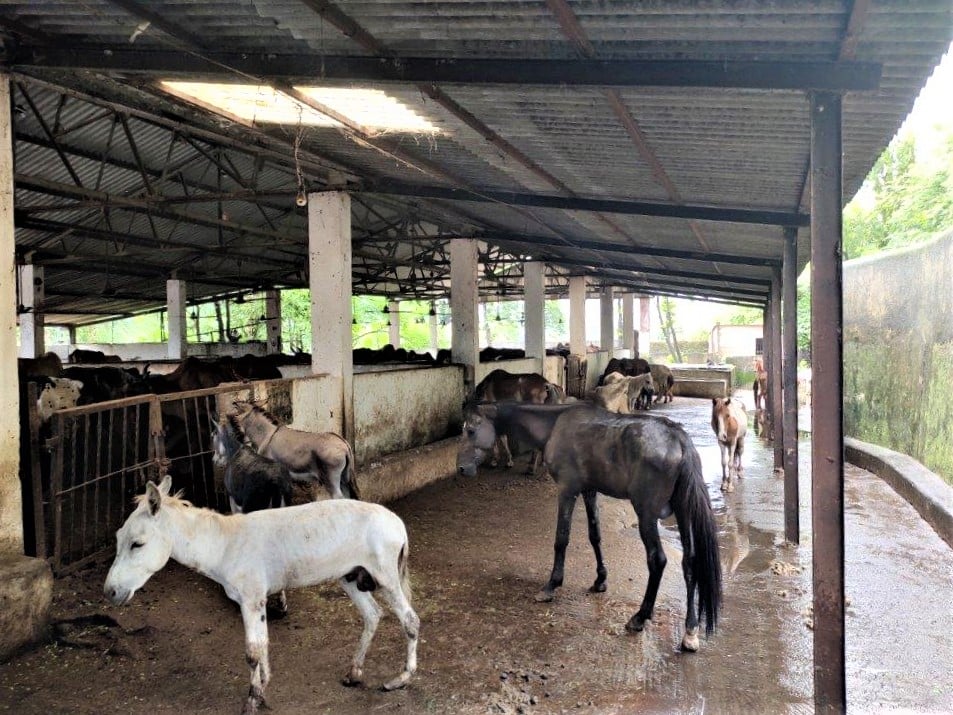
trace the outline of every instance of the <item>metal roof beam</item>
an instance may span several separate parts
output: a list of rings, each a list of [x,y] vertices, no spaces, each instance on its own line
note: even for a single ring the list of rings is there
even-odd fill
[[[786,210],[774,210],[705,206],[698,205],[571,197],[482,189],[473,190],[448,187],[408,184],[390,181],[381,181],[369,185],[363,190],[373,193],[433,199],[479,202],[495,202],[516,206],[664,217],[753,224],[801,227],[810,225],[810,215]]]
[[[696,281],[708,281],[724,284],[725,288],[733,289],[730,284],[741,284],[734,286],[740,292],[751,292],[766,298],[771,284],[770,279],[760,279],[743,276],[726,276],[719,274],[708,274],[700,272],[684,271],[665,269],[647,268],[643,266],[628,266],[616,264],[614,269],[598,269],[599,273],[608,277],[618,275],[625,279],[631,279],[633,274],[649,279],[681,278]],[[594,266],[593,262],[582,259],[572,259],[561,257],[553,257],[549,262],[569,266]],[[760,286],[762,290],[751,291],[747,286]]]
[[[15,174],[16,188],[66,198],[100,202],[102,206],[142,213],[170,220],[212,228],[221,228],[232,233],[268,239],[278,244],[294,246],[303,245],[304,236],[295,236],[238,223],[228,220],[182,211],[176,211],[159,206],[157,202],[161,197],[152,196],[136,197],[123,196],[48,180],[38,176]]]
[[[699,250],[695,251],[649,247],[614,246],[592,241],[573,239],[571,248],[590,250],[598,253],[642,255],[717,263],[768,267],[781,266],[778,259],[763,257],[751,257],[728,254],[713,253]],[[511,234],[484,232],[471,237],[494,243],[502,242],[523,245],[526,252],[535,254],[535,259],[549,262],[559,260],[546,255],[540,255],[536,249],[543,248],[564,250],[568,247],[544,237],[516,234]]]
[[[245,254],[230,248],[216,248],[209,246],[168,239],[140,236],[62,222],[39,219],[23,215],[19,211],[15,211],[15,226],[20,228],[57,234],[61,233],[90,239],[117,245],[129,244],[145,248],[161,250],[178,249],[212,256],[217,258],[294,270],[301,269],[303,260],[283,260],[259,254]],[[176,269],[176,265],[170,265],[167,270],[172,271]]]
[[[123,46],[47,47],[33,51],[22,49],[11,62],[12,68],[47,68],[158,75],[169,78],[177,76],[234,77],[236,72],[277,81],[312,81],[317,77],[334,80],[429,83],[604,87],[706,87],[805,91],[818,90],[844,92],[877,90],[881,76],[881,65],[869,62],[640,60],[550,59],[447,58],[413,57],[390,58],[342,55],[204,52],[202,56],[174,50],[137,50]]]

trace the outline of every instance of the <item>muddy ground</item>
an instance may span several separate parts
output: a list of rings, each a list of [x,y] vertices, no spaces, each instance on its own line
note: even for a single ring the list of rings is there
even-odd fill
[[[640,602],[647,570],[630,505],[601,498],[604,547],[610,584],[606,594],[587,593],[595,572],[581,503],[576,511],[564,586],[553,604],[536,604],[532,597],[549,574],[556,507],[555,488],[549,480],[523,476],[524,460],[513,470],[483,470],[477,479],[451,478],[389,505],[406,520],[410,538],[415,605],[421,618],[420,669],[407,690],[383,694],[376,687],[400,670],[404,639],[392,615],[384,618],[365,666],[366,687],[349,689],[339,685],[361,630],[358,615],[340,589],[332,585],[290,592],[288,617],[269,623],[273,676],[267,696],[274,713],[704,713],[812,712],[809,543],[798,548],[782,544],[781,480],[771,471],[769,446],[750,438],[744,482],[726,501],[718,491],[720,465],[708,422],[708,402],[682,399],[661,410],[684,422],[700,449],[720,531],[726,597],[718,632],[693,655],[679,652],[685,597],[674,527],[662,530],[669,558],[654,619],[642,634],[625,633],[623,626]],[[0,666],[0,713],[237,713],[248,686],[240,615],[218,585],[173,563],[154,576],[127,607],[109,607],[100,594],[108,559],[57,581],[54,606],[57,640]],[[904,511],[903,537],[931,563],[928,573],[919,572],[912,596],[903,596],[905,569],[878,567],[878,561],[896,561],[908,549],[870,537],[859,546],[857,573],[875,580],[891,575],[899,581],[890,644],[869,648],[870,630],[882,627],[883,600],[870,588],[852,602],[847,644],[855,657],[847,669],[853,711],[887,711],[901,706],[917,712],[949,712],[953,707],[948,631],[953,570],[949,549],[910,534],[918,520]],[[928,589],[937,602],[929,621],[907,627],[902,607]],[[850,478],[850,498],[864,503],[866,492],[883,486],[862,472]],[[919,661],[904,658],[904,633],[918,627],[934,642],[909,644],[921,654]],[[847,523],[874,521],[877,535],[885,528],[868,506],[851,506]],[[70,625],[70,620],[86,616],[99,620]],[[889,504],[893,516],[903,508]]]

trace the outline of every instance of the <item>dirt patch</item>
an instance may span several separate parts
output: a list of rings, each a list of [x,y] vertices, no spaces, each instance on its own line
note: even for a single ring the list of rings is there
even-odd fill
[[[269,625],[273,678],[267,694],[274,713],[574,713],[687,712],[700,707],[725,711],[776,711],[778,704],[806,702],[810,686],[791,686],[780,651],[782,623],[798,618],[795,604],[786,605],[764,586],[764,570],[748,573],[743,564],[766,564],[779,556],[770,539],[751,539],[750,556],[727,582],[721,629],[693,655],[679,652],[685,601],[677,534],[666,526],[663,537],[669,557],[653,620],[642,634],[625,633],[624,624],[637,609],[645,586],[645,553],[632,526],[632,507],[626,502],[602,498],[603,547],[609,570],[608,593],[587,593],[596,572],[581,505],[576,511],[566,566],[566,584],[552,604],[536,604],[532,598],[549,574],[556,507],[555,487],[547,479],[522,477],[525,460],[508,472],[491,470],[474,479],[455,478],[434,484],[390,505],[408,524],[415,606],[421,618],[420,669],[408,688],[391,694],[377,688],[402,668],[405,641],[396,621],[388,612],[368,653],[365,688],[343,688],[340,683],[360,634],[360,617],[336,584],[289,592],[290,615]],[[0,713],[236,713],[248,684],[240,614],[216,583],[173,563],[154,576],[127,607],[110,608],[101,594],[108,558],[56,582],[53,611],[58,635],[46,645],[0,667]],[[770,599],[769,618],[757,611]]]

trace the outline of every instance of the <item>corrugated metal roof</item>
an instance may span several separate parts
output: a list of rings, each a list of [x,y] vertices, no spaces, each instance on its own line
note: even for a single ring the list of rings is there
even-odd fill
[[[319,80],[322,57],[371,55],[457,59],[618,59],[741,62],[858,60],[883,66],[878,90],[846,94],[843,115],[845,199],[851,196],[901,123],[953,35],[953,9],[947,0],[873,1],[849,38],[850,0],[724,0],[568,1],[560,18],[548,2],[483,1],[163,0],[112,0],[0,2],[0,26],[20,84],[15,93],[18,249],[47,264],[54,309],[83,322],[94,312],[141,310],[163,294],[165,277],[172,269],[194,281],[192,296],[305,281],[306,219],[292,201],[303,180],[312,190],[345,181],[353,191],[355,246],[398,241],[387,259],[360,256],[356,289],[405,293],[416,249],[409,238],[491,235],[513,255],[530,254],[552,260],[555,273],[589,273],[597,284],[619,282],[630,268],[633,283],[682,292],[690,275],[712,275],[712,281],[694,281],[729,299],[747,299],[771,277],[771,267],[704,260],[696,252],[779,261],[783,243],[780,227],[387,195],[373,190],[389,182],[554,196],[788,211],[805,210],[810,147],[809,101],[805,92],[755,89],[558,86],[445,83],[436,89],[408,82],[324,80],[325,84],[382,88],[441,128],[439,136],[373,135],[334,129],[244,126],[166,95],[154,84],[165,72],[131,72],[123,67],[90,71],[43,63],[53,48],[135,50],[146,63],[154,50],[186,50],[189,58],[220,51],[244,53],[267,69],[267,57],[293,55],[312,58]],[[445,270],[432,252],[417,262],[432,262],[419,288],[433,294],[447,290]],[[800,229],[799,262],[808,260],[808,230]],[[101,295],[109,266],[108,292],[138,294],[125,301]],[[257,81],[227,68],[220,75],[231,81]],[[95,293],[86,299],[73,295],[86,287]]]

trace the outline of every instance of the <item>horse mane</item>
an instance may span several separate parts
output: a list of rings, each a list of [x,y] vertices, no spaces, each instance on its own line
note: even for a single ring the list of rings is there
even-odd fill
[[[243,431],[239,423],[238,415],[234,413],[229,413],[225,415],[226,417],[227,424],[232,430],[236,435],[244,435]]]
[[[282,422],[272,413],[259,405],[252,403],[250,403],[252,410],[253,411],[260,414],[270,421],[273,425],[277,426],[281,426]]]

